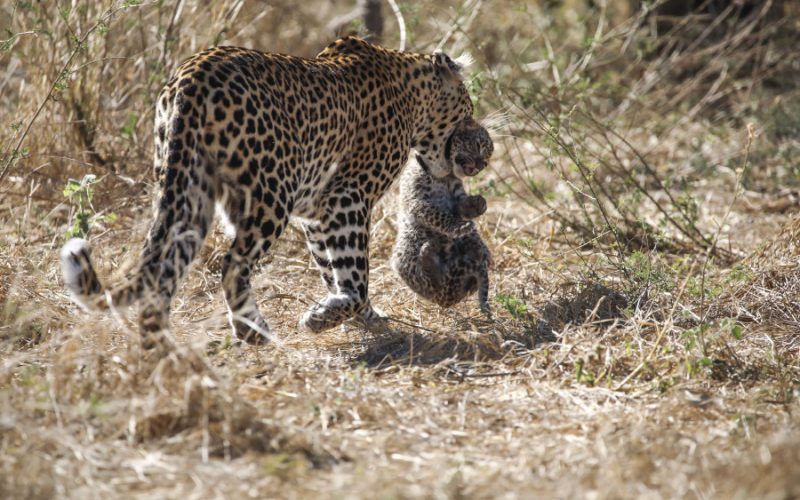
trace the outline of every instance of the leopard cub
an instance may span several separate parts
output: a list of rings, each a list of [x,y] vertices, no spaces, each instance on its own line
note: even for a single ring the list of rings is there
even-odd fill
[[[480,309],[486,313],[491,310],[488,301],[490,252],[480,236],[472,220],[486,212],[486,200],[481,196],[470,196],[465,192],[463,178],[477,174],[485,167],[494,147],[487,130],[468,118],[459,124],[446,144],[445,155],[453,164],[453,174],[443,178],[436,178],[430,174],[423,160],[408,166],[401,177],[400,191],[401,203],[398,234],[391,259],[392,268],[405,283],[418,295],[443,307],[450,307],[477,290]]]

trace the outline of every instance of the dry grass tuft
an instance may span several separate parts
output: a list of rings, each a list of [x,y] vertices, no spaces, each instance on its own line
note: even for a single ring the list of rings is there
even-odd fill
[[[800,294],[800,227],[800,219],[793,217],[775,238],[770,241],[760,250],[756,252],[743,261],[742,267],[748,278],[725,292],[719,303],[719,307],[745,321],[751,321],[764,328],[784,333],[774,340],[780,342],[779,351],[800,354],[800,338],[796,334],[800,329],[800,304],[797,299]]]
[[[602,325],[607,325],[624,317],[624,311],[628,305],[626,297],[618,291],[613,290],[599,283],[591,282],[565,288],[572,288],[556,302],[552,302],[546,305],[543,310],[543,317],[552,329],[560,330],[570,324],[579,325],[587,323]]]

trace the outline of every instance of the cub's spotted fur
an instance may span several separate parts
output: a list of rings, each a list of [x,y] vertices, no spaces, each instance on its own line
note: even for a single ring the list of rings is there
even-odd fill
[[[445,155],[445,146],[457,124],[472,114],[472,104],[459,75],[459,66],[443,53],[430,55],[392,51],[351,37],[334,42],[313,60],[232,47],[211,48],[192,57],[181,65],[158,97],[155,128],[155,172],[160,184],[157,207],[138,267],[129,283],[107,289],[100,284],[91,264],[87,242],[72,240],[61,251],[64,282],[78,302],[93,309],[141,302],[139,323],[143,332],[155,332],[167,327],[171,299],[212,225],[215,204],[219,204],[235,228],[235,237],[222,265],[222,283],[232,325],[238,337],[252,343],[266,342],[268,329],[252,295],[250,281],[256,261],[273,245],[293,216],[302,222],[309,249],[329,293],[305,313],[300,323],[313,332],[329,329],[356,315],[367,320],[376,318],[368,299],[368,250],[370,210],[407,163],[409,151],[415,149],[433,177],[445,177],[454,172],[452,161]],[[474,173],[455,168],[457,176]]]
[[[461,178],[464,174],[473,175],[484,168],[493,150],[492,142],[487,131],[470,118],[460,123],[447,145],[446,154],[454,163],[454,174],[443,178],[434,176],[423,159],[416,165],[410,165],[401,176],[401,210],[398,235],[391,260],[393,269],[410,288],[424,298],[444,307],[452,306],[477,289],[480,309],[488,313],[490,309],[488,301],[490,252],[480,237],[471,219],[486,212],[486,200],[480,196],[470,196],[466,194]]]

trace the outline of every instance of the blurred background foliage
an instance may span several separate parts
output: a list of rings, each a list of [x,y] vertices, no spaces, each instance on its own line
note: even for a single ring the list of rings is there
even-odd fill
[[[475,60],[467,80],[480,116],[489,118],[501,147],[494,175],[485,177],[482,188],[516,196],[542,210],[580,238],[639,250],[657,245],[679,251],[700,248],[724,254],[713,242],[713,228],[703,227],[696,186],[726,177],[730,188],[739,174],[741,186],[761,193],[797,188],[800,120],[796,81],[797,70],[798,5],[791,1],[693,0],[644,1],[632,0],[465,1],[411,2],[399,4],[408,49],[426,52],[441,48],[456,56],[467,51]],[[115,181],[148,182],[154,98],[173,68],[188,55],[213,44],[232,44],[311,57],[338,35],[355,32],[370,37],[367,25],[382,33],[372,39],[396,48],[400,36],[394,12],[380,2],[201,1],[29,1],[12,1],[0,8],[0,25],[4,32],[0,62],[0,106],[8,110],[0,127],[4,178],[12,175],[13,183],[3,186],[21,196],[33,181],[40,199],[60,191],[69,178],[81,178],[86,172],[110,176],[105,185],[111,191]],[[753,124],[760,139],[748,148],[747,123]],[[746,169],[745,151],[757,166]]]

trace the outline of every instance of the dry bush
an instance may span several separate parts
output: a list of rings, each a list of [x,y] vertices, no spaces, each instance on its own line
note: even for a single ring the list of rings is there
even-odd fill
[[[751,166],[744,163],[746,137],[736,133],[752,115],[751,107],[760,101],[771,110],[762,115],[767,119],[786,105],[783,99],[796,99],[791,90],[761,97],[767,87],[787,87],[797,66],[790,40],[796,37],[797,27],[788,19],[775,20],[769,2],[742,17],[733,4],[717,16],[686,15],[666,33],[656,37],[653,23],[654,11],[646,9],[621,24],[610,26],[605,10],[583,17],[581,38],[554,43],[544,30],[533,38],[538,44],[522,37],[514,38],[515,63],[489,72],[480,80],[489,108],[507,109],[509,159],[512,177],[498,180],[520,198],[545,210],[583,242],[609,244],[625,254],[634,249],[661,249],[673,252],[708,251],[730,261],[735,255],[713,241],[714,228],[704,224],[710,215],[698,199],[709,180],[719,180],[719,170],[727,171],[728,189],[738,189],[736,171]],[[545,26],[546,13],[536,9],[520,14],[519,18]],[[772,181],[795,182],[791,162],[769,172],[783,172],[785,176]],[[785,146],[796,151],[796,139]]]

